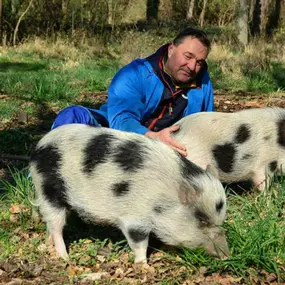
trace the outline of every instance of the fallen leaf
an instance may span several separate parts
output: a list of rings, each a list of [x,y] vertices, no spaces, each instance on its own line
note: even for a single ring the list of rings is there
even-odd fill
[[[70,276],[74,276],[72,277],[76,276],[77,269],[76,266],[70,265],[69,265],[67,269],[67,274]]]
[[[10,213],[15,214],[17,214],[21,212],[21,208],[19,204],[12,204],[9,210],[10,210]]]
[[[95,273],[91,273],[82,275],[82,277],[85,277],[81,280],[83,281],[87,281],[88,280],[94,281],[102,279],[102,277],[109,277],[109,273],[107,272],[97,272]]]
[[[112,277],[118,278],[117,277],[123,276],[124,272],[125,271],[121,268],[117,268],[114,275]]]
[[[43,243],[42,243],[36,248],[41,252],[48,250],[47,249],[47,245]]]
[[[0,269],[0,278],[2,275],[2,277],[7,275],[7,274],[4,270]]]

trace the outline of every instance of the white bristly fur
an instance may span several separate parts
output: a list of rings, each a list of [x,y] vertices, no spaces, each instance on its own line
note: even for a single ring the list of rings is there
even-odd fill
[[[182,175],[182,159],[176,152],[161,142],[147,138],[145,136],[103,128],[95,128],[83,125],[72,124],[57,128],[46,135],[37,145],[37,149],[50,145],[55,146],[61,155],[60,167],[57,172],[66,185],[66,195],[67,203],[83,217],[96,223],[102,221],[112,224],[120,228],[126,237],[130,246],[134,252],[136,262],[142,261],[146,263],[146,252],[149,238],[136,242],[131,237],[128,230],[132,228],[138,228],[148,233],[152,231],[163,241],[169,244],[189,247],[208,246],[215,241],[216,237],[221,234],[219,227],[224,220],[226,209],[226,199],[223,187],[218,179],[208,171],[201,170],[201,174],[187,178]],[[101,134],[112,134],[115,138],[111,143],[111,149],[115,150],[117,146],[128,141],[137,142],[144,147],[143,155],[143,166],[135,171],[125,171],[119,164],[114,162],[113,155],[107,156],[106,162],[97,164],[91,173],[85,173],[83,169],[84,150],[91,139]],[[66,209],[61,209],[50,203],[43,192],[43,183],[46,178],[45,174],[39,172],[35,161],[31,161],[31,168],[32,177],[35,187],[41,212],[55,243],[55,247],[60,256],[67,258],[67,254],[62,235],[62,229],[65,223]],[[123,181],[130,181],[130,190],[125,194],[116,197],[112,190],[112,186]],[[197,208],[209,216],[209,225],[202,228],[194,214]],[[225,204],[219,213],[216,205],[221,201]],[[226,239],[219,246],[227,252]],[[161,213],[154,211],[156,206],[164,208]]]

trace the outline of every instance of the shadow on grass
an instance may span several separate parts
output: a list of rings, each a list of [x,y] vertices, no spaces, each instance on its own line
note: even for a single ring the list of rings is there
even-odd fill
[[[48,66],[46,64],[38,63],[34,63],[16,62],[10,62],[6,61],[8,62],[0,62],[0,72],[15,71],[15,72],[28,71],[37,71],[39,70],[44,69]]]
[[[35,118],[33,118],[31,123],[27,122],[19,122],[17,117],[13,118],[10,122],[8,122],[4,129],[0,131],[0,139],[1,143],[0,156],[0,179],[11,181],[10,172],[8,168],[22,169],[28,166],[29,160],[29,156],[37,143],[43,135],[49,131],[53,121],[56,116],[56,113],[50,109],[48,105],[44,103],[38,103],[36,109],[36,114]]]
[[[227,184],[223,183],[224,188],[225,188],[227,193],[233,193],[231,194],[241,195],[246,194],[252,191],[254,191],[253,188],[253,183],[250,181],[241,181],[239,182],[233,183],[229,183]]]
[[[272,76],[279,88],[285,90],[285,68],[281,63],[277,62],[272,64],[273,69],[272,72]]]
[[[106,239],[110,240],[114,244],[119,243],[123,247],[127,245],[126,239],[121,230],[115,227],[108,225],[100,225],[93,223],[86,222],[79,217],[75,211],[71,211],[67,219],[67,223],[64,229],[63,234],[66,245],[68,249],[73,242],[82,239],[89,239],[91,238],[98,239],[103,242]],[[152,252],[164,246],[162,242],[153,234],[151,233],[149,240],[149,244],[148,251],[147,255],[149,256]],[[125,240],[122,244],[121,242]]]

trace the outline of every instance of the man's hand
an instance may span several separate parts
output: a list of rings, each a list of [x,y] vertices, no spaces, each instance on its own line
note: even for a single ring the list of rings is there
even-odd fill
[[[158,132],[154,132],[150,131],[144,134],[148,137],[154,139],[158,139],[165,143],[175,150],[179,152],[181,155],[186,156],[187,156],[187,152],[185,146],[181,144],[175,140],[171,137],[171,133],[176,131],[179,130],[179,126],[177,125],[176,125],[164,129]]]

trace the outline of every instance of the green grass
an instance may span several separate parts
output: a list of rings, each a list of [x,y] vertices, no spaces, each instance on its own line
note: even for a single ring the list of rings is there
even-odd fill
[[[146,50],[156,50],[163,38],[155,38],[150,42],[150,35],[131,32],[121,46],[105,48],[99,53],[94,52],[90,46],[78,47],[63,45],[53,49],[49,47],[24,48],[16,50],[8,48],[0,59],[0,89],[1,93],[0,114],[0,122],[11,121],[20,108],[39,121],[1,130],[0,134],[1,152],[10,154],[25,155],[30,154],[33,147],[43,134],[49,130],[56,112],[66,106],[80,102],[79,97],[84,92],[106,91],[112,78],[120,66],[126,61],[141,55],[145,44],[149,44]],[[184,249],[174,253],[166,251],[163,256],[172,267],[172,261],[177,267],[185,266],[186,271],[180,274],[190,275],[205,266],[208,275],[214,272],[226,273],[241,277],[247,282],[252,274],[258,277],[261,270],[285,277],[285,226],[284,222],[285,188],[284,177],[262,194],[250,193],[246,195],[228,194],[229,205],[227,219],[225,223],[231,254],[228,260],[217,260],[207,255],[203,249],[192,250]],[[36,222],[32,219],[35,208],[31,205],[34,195],[31,180],[28,176],[27,162],[17,163],[17,168],[11,168],[5,177],[0,182],[0,225],[0,261],[12,258],[25,258],[33,263],[38,258],[49,259],[48,249],[40,250],[46,239],[46,227],[42,220]],[[225,50],[218,46],[209,59],[209,69],[215,89],[238,90],[266,93],[285,91],[285,61],[270,50],[270,45],[264,53],[245,53],[227,46]],[[93,240],[94,233],[93,226],[85,227],[70,224],[67,228],[67,235],[70,240],[70,251],[71,263],[92,268],[97,265],[96,257],[102,248],[108,247],[112,253],[105,259],[109,262],[120,259],[123,253],[129,254],[128,262],[133,262],[133,257],[123,237],[118,241],[112,242],[105,236]],[[84,102],[94,106],[98,103],[92,98],[84,98]],[[16,214],[10,213],[13,205],[20,206],[20,212]],[[165,284],[180,284],[169,276]],[[85,238],[77,238],[76,232],[85,233]],[[101,229],[95,229],[95,236],[101,233]],[[44,128],[39,125],[43,120],[46,124]],[[177,261],[177,255],[181,258]]]
[[[141,32],[135,31],[125,32],[107,46],[100,46],[96,40],[80,44],[75,44],[71,41],[58,39],[55,43],[37,39],[26,43],[17,48],[5,48],[0,60],[0,92],[8,96],[5,100],[1,100],[0,109],[0,119],[6,119],[12,116],[20,107],[32,114],[37,105],[44,102],[57,105],[62,108],[76,102],[81,93],[87,91],[106,91],[114,75],[119,67],[129,62],[134,58],[147,56],[162,44],[172,39],[174,32],[166,32],[162,28],[155,32]],[[281,53],[276,53],[276,49],[283,46],[273,40],[269,42],[252,42],[246,50],[240,50],[234,44],[228,43],[221,44],[215,43],[208,59],[210,76],[213,82],[214,89],[222,89],[234,91],[238,90],[263,93],[281,92],[285,90],[285,60]],[[26,107],[32,102],[35,106]]]
[[[9,51],[9,57],[1,58],[0,63],[0,89],[2,94],[7,95],[7,98],[0,103],[0,119],[6,119],[12,116],[20,107],[31,114],[35,108],[29,108],[26,106],[28,101],[36,106],[41,103],[54,103],[62,107],[76,102],[81,92],[88,91],[101,91],[106,90],[112,78],[118,69],[118,63],[114,58],[113,60],[97,57],[84,59],[73,66],[69,67],[69,61],[65,58],[58,59],[46,58],[39,59],[37,53],[28,57],[17,55],[13,56],[12,51]]]
[[[285,222],[284,218],[285,192],[285,176],[277,180],[262,193],[251,192],[241,195],[228,190],[228,210],[224,228],[226,229],[231,255],[227,260],[221,260],[210,257],[203,249],[190,250],[186,249],[179,250],[173,253],[166,251],[164,258],[169,261],[177,259],[177,254],[180,258],[178,262],[195,273],[201,267],[206,267],[206,274],[218,272],[222,274],[228,274],[241,277],[246,281],[252,274],[257,276],[262,271],[277,274],[280,283],[285,276]],[[0,255],[0,260],[16,254],[19,250],[17,243],[21,241],[21,233],[38,233],[29,243],[26,239],[22,246],[22,254],[31,260],[35,260],[36,256],[40,253],[38,248],[44,241],[45,224],[41,221],[35,224],[32,218],[32,211],[33,207],[31,203],[34,199],[33,188],[27,170],[22,171],[12,170],[10,182],[2,180],[1,186],[2,190],[0,222],[3,226],[0,232],[0,247],[2,251]],[[105,259],[110,262],[114,259],[118,259],[122,252],[130,252],[125,239],[112,244],[108,238],[91,238],[94,233],[100,236],[100,230],[93,231],[92,227],[80,226],[72,219],[74,223],[69,225],[66,235],[71,242],[70,247],[70,255],[71,261],[79,266],[93,267],[97,264],[95,258],[100,250],[108,246],[111,253]],[[21,212],[17,214],[17,220],[11,223],[11,205],[20,205]],[[76,236],[72,237],[77,230],[87,237],[76,240]],[[133,254],[129,258],[129,262],[133,262]]]
[[[255,68],[253,67],[249,70],[242,70],[242,74],[236,75],[235,71],[226,73],[222,71],[220,63],[213,60],[209,60],[209,69],[213,83],[215,89],[219,89],[235,91],[242,91],[260,93],[265,93],[269,94],[274,92],[285,91],[285,81],[284,74],[285,68],[282,64],[270,63],[270,67],[268,69],[259,67]]]
[[[29,176],[29,172],[28,168],[23,168],[22,170],[12,169],[8,168],[10,173],[10,181],[4,179],[0,180],[0,193],[3,192],[2,197],[2,199],[7,201],[11,203],[12,204],[23,204],[27,206],[30,206],[32,201],[35,199],[33,185],[30,177]]]

